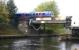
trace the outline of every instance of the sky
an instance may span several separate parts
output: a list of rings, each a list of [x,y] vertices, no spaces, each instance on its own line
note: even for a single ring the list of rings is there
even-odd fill
[[[17,4],[18,12],[23,12],[24,13],[24,12],[31,12],[34,11],[34,8],[36,8],[40,4],[43,2],[49,1],[49,0],[14,0],[16,6]],[[50,1],[52,1],[50,0]]]
[[[78,7],[79,3],[79,0],[55,0],[57,4],[60,14],[60,16],[79,16],[78,12],[79,14],[79,5]],[[34,7],[35,8],[40,4],[47,1],[53,1],[51,0],[14,0],[15,4],[15,6],[16,4],[18,9],[18,13],[21,12],[21,13],[30,12],[34,11]]]
[[[60,8],[60,14],[64,16],[74,16],[78,17],[79,15],[79,5],[78,7],[79,3],[79,0],[56,0],[56,1],[58,5],[59,10]]]

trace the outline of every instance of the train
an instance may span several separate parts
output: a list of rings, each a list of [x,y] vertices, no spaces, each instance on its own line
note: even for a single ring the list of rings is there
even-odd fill
[[[20,16],[33,17],[53,17],[54,15],[54,13],[50,11],[44,11],[42,12],[36,12],[24,13],[16,13],[16,16],[20,17],[18,16]]]

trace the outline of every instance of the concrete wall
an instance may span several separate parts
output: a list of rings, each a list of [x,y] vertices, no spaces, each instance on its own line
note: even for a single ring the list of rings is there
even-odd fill
[[[19,21],[18,27],[20,31],[24,33],[25,34],[27,34],[28,30],[28,22],[24,21]]]

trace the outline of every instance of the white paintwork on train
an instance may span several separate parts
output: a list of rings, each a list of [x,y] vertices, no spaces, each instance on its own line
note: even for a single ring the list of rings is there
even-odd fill
[[[52,18],[48,17],[46,18],[36,18],[36,20],[52,20]]]

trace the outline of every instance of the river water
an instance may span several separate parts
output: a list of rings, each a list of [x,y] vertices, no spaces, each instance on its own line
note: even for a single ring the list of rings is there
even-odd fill
[[[21,38],[23,39],[0,39],[0,50],[41,50],[39,49],[43,48],[41,44],[42,42],[38,39],[40,38],[28,38],[30,39],[26,38]]]
[[[53,39],[54,42],[51,43],[54,43],[51,46],[48,46],[49,48],[47,49],[44,46],[43,42],[41,46],[41,42],[39,42],[39,40],[37,40],[37,42],[34,40],[33,39],[26,39],[25,37],[24,39],[0,39],[0,50],[48,50],[49,49],[49,50],[52,50],[52,49],[50,49],[52,46],[53,50],[73,50],[74,48],[78,48],[79,47],[78,43],[76,44],[76,43],[72,43],[72,45],[71,44],[68,44],[68,46],[67,46],[67,43],[65,41],[61,41],[61,42],[57,40],[56,42],[56,39]],[[57,43],[56,45],[55,43]],[[70,47],[70,49],[68,49]],[[68,47],[68,46],[70,46]],[[68,47],[68,48],[67,47]]]

